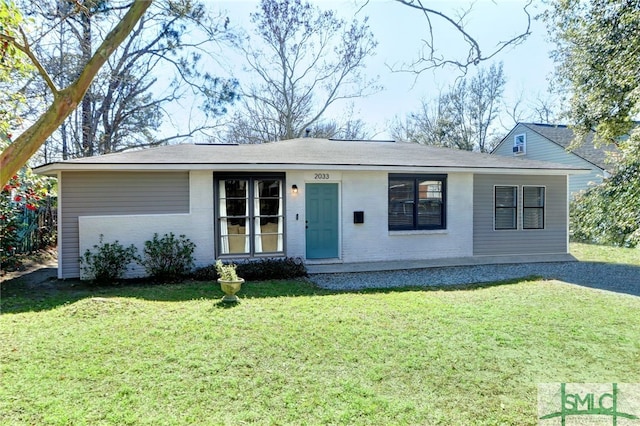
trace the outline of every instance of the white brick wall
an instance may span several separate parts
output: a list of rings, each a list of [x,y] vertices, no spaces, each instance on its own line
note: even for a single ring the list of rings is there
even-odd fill
[[[447,187],[447,231],[424,231],[390,232],[388,228],[388,172],[340,172],[340,204],[341,220],[340,224],[341,260],[346,263],[386,260],[444,258],[472,255],[473,217],[473,177],[471,173],[458,173],[448,174]],[[288,196],[287,201],[287,255],[305,257],[305,217],[304,184],[310,182],[319,182],[309,180],[310,174],[302,172],[288,172],[287,177]],[[353,211],[364,211],[364,224],[353,224]],[[299,191],[295,196],[290,194],[292,184],[298,185]],[[330,180],[326,183],[337,181]]]
[[[305,253],[305,173],[300,171],[291,171],[286,173],[286,214],[285,218],[286,228],[286,244],[285,249],[288,257],[300,257],[304,259]],[[298,193],[293,195],[290,188],[295,184],[298,188]]]
[[[142,256],[145,241],[152,239],[154,233],[158,233],[160,237],[171,232],[177,236],[183,234],[197,245],[194,254],[196,267],[209,265],[214,262],[213,192],[213,179],[210,171],[190,171],[190,214],[135,215],[109,216],[79,216],[79,235],[80,253],[83,254],[88,249],[92,250],[93,246],[99,242],[99,236],[104,234],[104,242],[111,242],[118,240],[122,245],[127,246],[133,243],[138,249],[138,254]],[[143,267],[137,266],[126,275],[127,278],[137,277],[145,275]]]
[[[469,173],[449,173],[447,181],[447,230],[390,232],[387,225],[388,198],[388,172],[331,172],[332,179],[321,182],[339,183],[340,203],[340,258],[344,263],[410,259],[408,260],[472,256],[473,244],[473,175]],[[84,216],[79,218],[80,253],[98,243],[99,235],[103,233],[105,242],[117,240],[124,245],[134,244],[142,255],[145,241],[151,239],[155,231],[160,235],[171,232],[177,235],[184,234],[196,244],[195,258],[197,267],[212,264],[215,259],[213,180],[212,171],[191,171],[190,176],[190,214],[105,216]],[[316,183],[313,172],[289,171],[286,176],[286,256],[305,258],[305,183]],[[364,224],[353,224],[353,211],[364,211]],[[129,272],[128,277],[145,275],[141,267]],[[298,188],[298,194],[292,194],[291,186],[295,184]]]

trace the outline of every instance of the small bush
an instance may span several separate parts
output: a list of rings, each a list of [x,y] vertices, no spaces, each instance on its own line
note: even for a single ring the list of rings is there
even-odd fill
[[[80,263],[86,277],[94,283],[103,284],[116,284],[124,275],[130,263],[137,260],[137,249],[133,244],[128,247],[122,246],[117,240],[112,243],[104,243],[102,234],[101,233],[99,243],[93,246],[94,250],[93,252],[87,249],[82,257],[80,257]]]
[[[161,239],[155,232],[153,239],[145,242],[144,257],[140,262],[149,276],[158,281],[175,281],[180,279],[191,272],[194,262],[193,253],[196,245],[183,235],[176,237],[173,233],[165,234]]]
[[[192,278],[198,281],[212,281],[217,280],[218,276],[215,264],[197,268],[196,268],[191,275]]]
[[[285,258],[278,258],[251,260],[237,265],[237,275],[248,281],[259,281],[273,279],[288,279],[308,276],[307,271],[303,261],[299,258],[294,258],[289,257]]]
[[[301,258],[272,258],[268,259],[252,260],[237,264],[237,275],[247,281],[262,281],[272,279],[289,279],[309,276]],[[197,268],[191,276],[196,280],[203,281],[210,281],[217,280],[218,276],[215,265],[208,265],[208,266]]]
[[[238,281],[239,279],[236,270],[237,266],[232,263],[224,265],[221,260],[217,260],[215,264],[215,268],[219,278],[225,281]]]

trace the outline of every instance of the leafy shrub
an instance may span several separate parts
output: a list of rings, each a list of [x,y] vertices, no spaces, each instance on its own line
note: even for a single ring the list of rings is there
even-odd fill
[[[605,244],[624,247],[634,247],[640,244],[640,191],[640,160],[633,162],[631,161],[619,168],[614,175],[599,185],[590,188],[586,191],[581,193],[572,201],[570,211],[570,227],[573,241],[601,244]]]
[[[174,281],[178,280],[192,271],[194,262],[193,253],[195,249],[196,245],[183,235],[176,237],[173,233],[165,234],[161,239],[155,232],[153,239],[149,241],[145,241],[144,256],[141,262],[147,273],[154,279],[158,281]]]
[[[224,265],[221,260],[217,260],[215,264],[215,268],[218,275],[221,280],[228,281],[238,281],[239,279],[236,270],[237,266],[232,263]]]
[[[289,279],[301,277],[305,277],[308,275],[303,261],[299,258],[276,258],[253,260],[237,264],[237,275],[242,278],[248,281],[260,281],[272,279]],[[219,277],[214,264],[196,269],[192,275],[193,279],[204,281],[210,281],[215,280]]]
[[[10,179],[4,186],[0,186],[0,269],[17,265],[18,261],[16,254],[32,252],[46,247],[55,242],[56,236],[56,229],[52,220],[45,223],[44,218],[45,213],[50,213],[53,207],[52,198],[54,184],[51,178],[45,178],[34,175],[30,169],[25,167]]]
[[[119,279],[122,278],[130,263],[137,260],[137,248],[133,245],[126,247],[122,246],[117,240],[112,243],[104,243],[102,234],[101,233],[99,243],[93,246],[94,250],[93,252],[87,249],[84,254],[80,259],[81,266],[86,277],[94,283],[103,284],[116,284]]]
[[[196,280],[201,281],[212,281],[217,280],[218,276],[215,264],[197,268],[192,272],[191,277]]]
[[[303,261],[299,258],[294,258],[288,257],[286,258],[278,258],[251,260],[237,265],[237,271],[238,275],[246,280],[258,281],[272,279],[288,279],[307,276],[307,271]]]

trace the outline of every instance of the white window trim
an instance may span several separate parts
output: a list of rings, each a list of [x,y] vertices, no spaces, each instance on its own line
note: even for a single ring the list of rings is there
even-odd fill
[[[513,149],[514,149],[513,154],[517,156],[524,155],[526,154],[526,150],[527,142],[526,133],[524,133],[520,134],[514,135]],[[522,146],[522,150],[520,152],[516,152],[515,150],[517,146]],[[522,144],[518,144],[517,141],[520,137],[522,138],[523,142]]]
[[[434,229],[432,230],[400,230],[388,231],[388,236],[400,236],[421,235],[430,235],[445,234],[449,234],[449,229]]]

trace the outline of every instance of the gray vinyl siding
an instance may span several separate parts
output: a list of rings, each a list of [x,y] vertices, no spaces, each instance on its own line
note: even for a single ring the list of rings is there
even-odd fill
[[[59,192],[62,211],[61,219],[62,233],[59,243],[59,247],[62,270],[62,278],[74,278],[79,276],[79,239],[78,216],[89,216],[189,213],[189,172],[119,172],[62,172]]]
[[[602,182],[603,178],[603,170],[591,163],[572,153],[567,151],[563,147],[522,125],[517,125],[509,134],[505,139],[503,143],[496,148],[492,154],[534,160],[546,161],[591,169],[591,172],[587,174],[573,175],[569,177],[570,193],[573,197],[578,192],[587,188],[593,183],[598,184]],[[517,156],[512,153],[514,136],[526,133],[526,154]]]
[[[488,255],[516,255],[566,253],[568,249],[567,244],[567,188],[565,176],[528,176],[506,175],[476,175],[474,177],[474,207],[473,252],[475,256]],[[494,230],[494,189],[495,185],[502,186],[518,185],[518,228],[514,230]],[[545,229],[522,229],[522,185],[527,186],[545,186]]]

